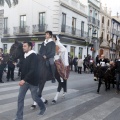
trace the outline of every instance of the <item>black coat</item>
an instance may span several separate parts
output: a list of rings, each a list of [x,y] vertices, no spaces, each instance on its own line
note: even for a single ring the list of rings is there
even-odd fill
[[[54,41],[52,41],[47,44],[45,45],[47,46],[44,46],[44,42],[42,43],[41,48],[39,52],[40,55],[43,56],[45,55],[47,58],[47,59],[52,58],[54,58],[55,54],[55,51],[56,47]]]
[[[15,64],[14,66],[13,61],[9,60],[8,63],[7,63],[9,68],[15,68]]]
[[[38,76],[38,58],[36,54],[34,53],[31,54],[23,60],[22,68],[21,73],[21,80],[23,80],[32,85],[37,86],[38,84],[39,77]]]
[[[117,71],[115,72],[120,74],[120,61],[118,61],[120,60],[116,61],[115,66],[116,70]]]
[[[3,59],[1,62],[0,60],[0,69],[2,72],[5,68],[6,66],[6,64]],[[3,54],[1,56],[4,60],[4,54]]]

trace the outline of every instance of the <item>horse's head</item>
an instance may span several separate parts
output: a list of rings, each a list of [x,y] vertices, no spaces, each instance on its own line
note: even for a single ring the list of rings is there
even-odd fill
[[[17,41],[15,41],[15,43],[11,46],[10,53],[11,58],[12,56],[13,61],[17,61],[15,60],[19,59],[23,58],[24,54],[23,49],[23,44]]]

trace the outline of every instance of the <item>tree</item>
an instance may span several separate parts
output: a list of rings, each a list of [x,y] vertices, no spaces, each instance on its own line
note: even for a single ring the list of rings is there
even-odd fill
[[[14,6],[18,4],[18,0],[0,0],[0,6],[4,6],[5,2],[6,2],[10,9],[11,6],[12,7],[13,4]]]

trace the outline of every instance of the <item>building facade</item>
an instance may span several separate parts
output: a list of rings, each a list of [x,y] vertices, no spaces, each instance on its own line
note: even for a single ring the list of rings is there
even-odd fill
[[[110,58],[113,60],[119,56],[120,54],[120,19],[117,15],[117,17],[112,17],[112,22],[111,20],[112,24],[111,36],[110,47]]]
[[[107,7],[103,7],[101,3],[100,10],[100,32],[99,43],[100,41],[99,47],[100,47],[99,51],[99,55],[100,57],[103,53],[104,54],[106,58],[110,58],[110,43],[109,45],[111,38],[111,10],[108,10]]]
[[[88,49],[88,54],[91,54],[94,59],[98,54],[99,48],[99,41],[98,36],[99,38],[100,24],[100,1],[96,0],[88,0],[88,47],[89,51]],[[96,34],[96,35],[94,38],[93,35],[95,32]],[[91,49],[92,48],[94,49]]]
[[[61,41],[65,46],[73,57],[77,56],[82,58],[87,54],[86,43],[86,37],[88,36],[87,31],[88,31],[87,16],[87,7],[84,3],[83,5],[79,0],[50,0],[50,3],[49,0],[34,0],[36,1],[30,0],[20,0],[18,5],[11,8],[9,8],[6,4],[4,7],[4,25],[3,38],[1,39],[4,50],[4,52],[9,52],[9,50],[14,41],[17,40],[22,42],[26,40],[32,41],[34,45],[34,50],[38,52],[40,48],[42,42],[44,41],[45,37],[45,30],[50,30],[54,32],[52,33],[60,36]]]

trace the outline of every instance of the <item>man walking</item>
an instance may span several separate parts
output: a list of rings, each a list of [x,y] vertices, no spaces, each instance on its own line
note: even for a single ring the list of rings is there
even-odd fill
[[[18,99],[18,107],[17,111],[16,118],[15,120],[23,120],[23,114],[24,104],[24,100],[26,93],[28,90],[28,88],[31,92],[32,97],[35,102],[36,100],[36,102],[38,105],[41,111],[40,111],[39,115],[43,115],[45,113],[46,109],[45,105],[44,104],[40,98],[39,98],[37,93],[38,87],[38,70],[37,65],[38,67],[38,61],[37,56],[33,50],[32,49],[32,43],[30,42],[24,42],[23,47],[24,53],[25,51],[24,59],[22,67],[21,76],[21,81],[19,83],[20,87]]]

